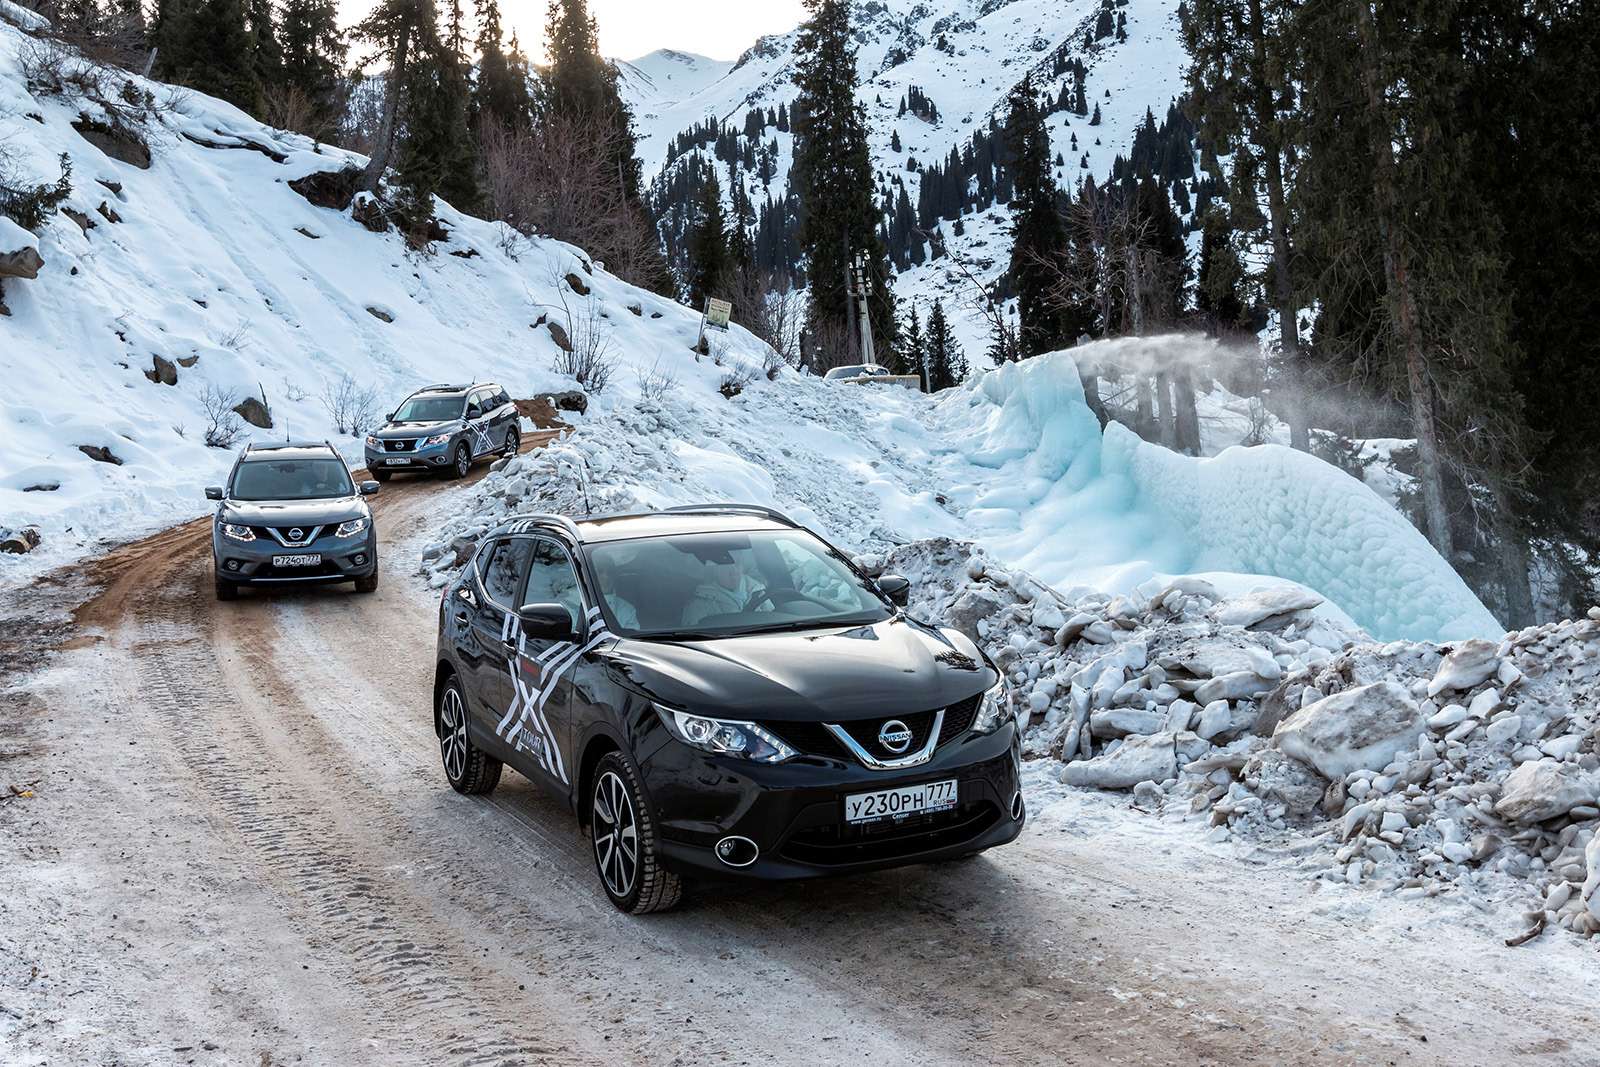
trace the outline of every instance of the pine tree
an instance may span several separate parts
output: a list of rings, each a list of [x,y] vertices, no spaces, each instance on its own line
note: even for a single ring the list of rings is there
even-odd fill
[[[913,373],[920,376],[922,392],[928,392],[929,386],[926,346],[919,317],[913,302],[906,324],[901,333],[902,339],[902,361],[906,369],[904,373]]]
[[[941,302],[936,300],[928,319],[925,362],[929,392],[951,387],[960,383],[966,376],[966,361],[951,333]]]
[[[280,42],[276,15],[271,0],[246,0],[245,13],[250,40],[252,72],[257,83],[263,89],[280,85],[284,76],[284,55]]]
[[[177,21],[177,55],[171,58],[173,75],[186,86],[249,110],[257,107],[260,84],[255,76],[251,34],[247,26],[244,8],[240,0],[199,0]]]
[[[337,128],[344,110],[345,91],[342,76],[348,46],[337,24],[337,0],[287,0],[282,9],[280,36],[282,47],[282,85],[303,96],[310,111],[306,128],[298,131],[325,139]]]
[[[690,285],[690,305],[702,309],[708,297],[727,294],[732,268],[727,229],[727,222],[716,172],[713,168],[707,173],[701,189],[695,226],[689,248],[691,270]]]
[[[1241,285],[1244,279],[1244,268],[1237,250],[1231,242],[1232,231],[1225,212],[1220,208],[1215,207],[1206,213],[1202,223],[1202,239],[1198,272],[1196,310],[1210,335],[1225,337],[1235,335],[1246,327],[1246,307],[1241,295]]]
[[[525,130],[530,124],[532,107],[526,71],[520,68],[506,50],[498,0],[476,0],[476,17],[478,32],[475,43],[479,54],[478,75],[474,91],[474,121],[480,130],[486,121],[508,130]]]
[[[436,8],[433,0],[383,0],[353,31],[356,38],[374,47],[372,61],[386,63],[384,106],[374,147],[361,183],[364,190],[376,193],[392,154],[401,106],[413,90],[432,88],[428,76],[413,79],[410,67],[414,57],[424,64],[439,51]]]
[[[850,0],[805,0],[811,17],[802,27],[796,47],[796,84],[800,92],[794,109],[795,149],[790,181],[804,208],[799,236],[806,255],[810,298],[808,321],[814,329],[849,329],[847,275],[852,258],[864,253],[870,277],[869,315],[876,347],[889,347],[896,332],[892,292],[889,286],[887,255],[878,234],[879,212],[873,196],[873,182],[865,110],[856,100],[857,70],[850,36]]]
[[[1054,350],[1067,342],[1058,310],[1050,295],[1067,251],[1067,235],[1058,207],[1059,194],[1050,165],[1050,142],[1029,75],[1012,89],[1004,134],[1005,144],[1010,154],[1013,179],[1012,212],[1012,248],[1008,279],[1017,295],[1020,319],[1016,350],[1026,357]]]

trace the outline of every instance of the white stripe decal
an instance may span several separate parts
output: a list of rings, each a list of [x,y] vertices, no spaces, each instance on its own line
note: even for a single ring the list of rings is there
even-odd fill
[[[511,704],[496,726],[496,735],[535,756],[545,770],[565,783],[569,782],[562,756],[544,709],[561,678],[587,653],[613,636],[599,619],[599,609],[591,607],[586,615],[589,622],[599,627],[581,647],[572,642],[556,642],[531,658],[527,656],[527,642],[518,617],[508,611],[503,621],[502,639],[509,644],[515,635],[514,647],[507,664],[515,695]],[[538,687],[524,683],[522,666],[525,659],[538,668]],[[530,736],[536,744],[524,744]]]

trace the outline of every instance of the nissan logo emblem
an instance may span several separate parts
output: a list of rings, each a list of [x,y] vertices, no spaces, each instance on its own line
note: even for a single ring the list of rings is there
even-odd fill
[[[902,754],[910,747],[912,736],[912,731],[905,723],[899,720],[889,720],[883,724],[878,733],[878,742],[886,750],[895,754]]]
[[[293,528],[288,531],[288,538],[293,541],[298,541],[303,539],[304,533],[301,528]]]

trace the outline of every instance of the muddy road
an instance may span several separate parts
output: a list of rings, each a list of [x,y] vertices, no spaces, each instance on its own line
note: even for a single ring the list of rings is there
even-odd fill
[[[457,492],[437,483],[393,481],[377,499],[385,571],[378,594],[355,597],[346,587],[215,602],[209,577],[209,520],[172,529],[9,596],[0,731],[0,882],[0,1063],[9,1064],[1040,1063],[1580,1063],[1597,1020],[1591,990],[1571,987],[1536,954],[1502,952],[1464,971],[1462,945],[1432,930],[1411,938],[1374,934],[1294,881],[1196,847],[1148,847],[1039,817],[1016,844],[966,863],[801,885],[701,887],[682,911],[638,920],[616,914],[597,889],[587,847],[568,812],[514,773],[489,798],[458,797],[441,775],[429,707],[437,598],[411,577],[416,538]]]

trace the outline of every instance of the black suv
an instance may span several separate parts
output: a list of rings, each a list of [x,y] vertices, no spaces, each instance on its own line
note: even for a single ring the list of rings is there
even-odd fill
[[[960,633],[913,619],[903,611],[910,583],[899,577],[869,578],[823,540],[773,511],[746,505],[712,505],[575,522],[550,515],[517,518],[492,531],[441,599],[433,719],[449,783],[460,793],[489,793],[506,763],[567,801],[590,836],[602,887],[617,908],[637,914],[675,905],[685,877],[696,873],[786,879],[956,858],[1013,840],[1023,825],[1018,736],[1004,679],[976,645]]]
[[[365,459],[369,472],[381,482],[397,471],[439,471],[451,477],[465,477],[474,461],[486,455],[516,455],[520,444],[517,411],[506,390],[493,382],[467,385],[433,385],[409,395],[389,417],[387,422],[365,438]]]
[[[213,561],[217,599],[235,600],[240,586],[354,581],[357,592],[372,593],[378,586],[377,538],[371,511],[363,497],[378,492],[378,482],[364,481],[358,490],[343,459],[329,442],[247,445],[234,464],[226,487],[207,487],[206,498],[219,501],[213,524]]]

